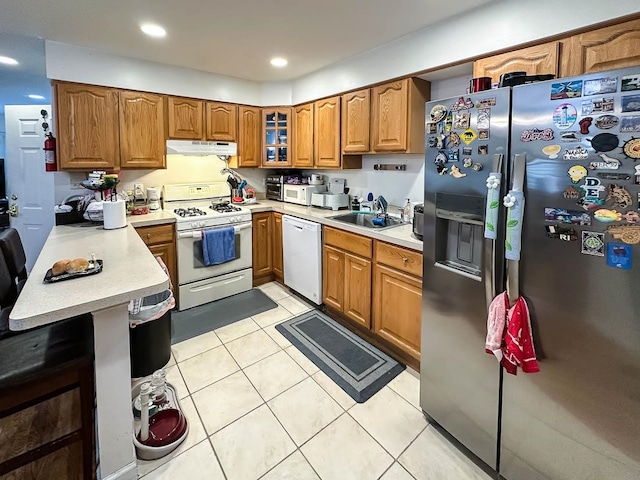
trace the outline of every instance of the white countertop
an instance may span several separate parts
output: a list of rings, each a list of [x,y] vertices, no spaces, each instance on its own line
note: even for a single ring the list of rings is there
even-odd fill
[[[102,226],[81,226],[54,226],[10,315],[10,329],[15,330],[25,330],[73,316],[127,303],[131,300],[164,291],[170,285],[167,277],[143,241],[131,226],[114,230],[104,230]],[[103,271],[98,274],[52,284],[44,284],[42,281],[47,271],[56,261],[66,258],[91,258],[92,252],[104,262]]]
[[[423,250],[423,242],[414,236],[412,230],[412,225],[408,224],[383,230],[375,230],[334,220],[328,217],[349,213],[349,209],[336,211],[298,205],[270,200],[259,200],[257,204],[243,206],[250,209],[252,213],[273,211],[294,216],[361,235],[419,251]],[[132,216],[127,217],[127,224],[138,227],[171,223],[175,223],[175,216],[161,210],[156,212],[144,215]]]
[[[283,214],[287,214],[308,220],[317,222],[324,225],[340,229],[393,244],[420,251],[423,251],[423,242],[414,237],[411,224],[394,227],[383,230],[375,230],[339,221],[333,220],[329,218],[337,215],[349,213],[349,210],[343,210],[335,211],[280,202],[269,200],[259,200],[257,204],[244,206],[254,212],[274,211]]]

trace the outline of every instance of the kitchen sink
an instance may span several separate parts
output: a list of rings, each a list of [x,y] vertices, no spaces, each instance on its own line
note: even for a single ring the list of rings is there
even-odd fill
[[[407,224],[409,222],[402,222],[399,218],[388,216],[386,217],[384,226],[374,224],[373,221],[375,214],[371,213],[349,213],[330,217],[330,219],[371,229],[382,230]]]

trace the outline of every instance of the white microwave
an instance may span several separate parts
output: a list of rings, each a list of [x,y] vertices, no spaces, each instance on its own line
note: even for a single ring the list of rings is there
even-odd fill
[[[311,204],[311,198],[313,193],[326,192],[326,185],[302,185],[284,184],[283,189],[283,201],[296,204],[310,206]]]

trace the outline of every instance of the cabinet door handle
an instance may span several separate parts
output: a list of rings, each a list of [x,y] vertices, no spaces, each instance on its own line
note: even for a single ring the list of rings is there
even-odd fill
[[[147,233],[149,234],[146,234],[147,239],[150,239],[151,238],[151,234]]]
[[[402,257],[403,264],[406,264],[408,262],[408,258],[404,257]]]

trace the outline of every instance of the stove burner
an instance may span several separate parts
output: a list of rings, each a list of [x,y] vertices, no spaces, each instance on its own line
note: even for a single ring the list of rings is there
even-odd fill
[[[211,209],[217,212],[222,213],[228,213],[242,211],[240,210],[242,209],[232,205],[227,202],[222,202],[224,203],[216,203],[211,205],[210,208]]]
[[[183,217],[204,216],[208,214],[204,211],[198,208],[194,207],[190,207],[188,208],[178,208],[174,210],[174,213],[179,216],[185,218]]]

